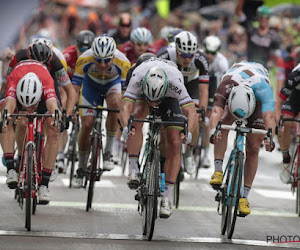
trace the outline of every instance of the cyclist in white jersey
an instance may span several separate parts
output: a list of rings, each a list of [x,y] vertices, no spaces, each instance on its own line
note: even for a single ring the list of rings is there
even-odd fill
[[[215,144],[214,153],[215,172],[211,178],[210,184],[215,188],[221,185],[223,178],[222,167],[224,155],[227,147],[227,142],[228,130],[221,130],[221,133],[214,141],[212,136],[219,121],[222,119],[222,124],[232,124],[237,119],[247,120],[247,127],[262,129],[267,129],[271,127],[273,132],[275,127],[274,100],[267,70],[261,64],[244,61],[235,64],[227,71],[215,93],[211,118],[210,123],[210,141]],[[258,155],[264,135],[256,134],[248,134],[246,144],[246,152],[244,188],[244,197],[240,198],[239,203],[239,214],[250,214],[249,204],[247,198],[255,176],[258,164]],[[272,151],[276,145],[266,142],[266,151]]]
[[[220,83],[220,81],[223,76],[227,71],[229,69],[229,65],[228,61],[224,55],[219,52],[221,45],[221,40],[216,36],[207,36],[203,42],[204,47],[204,51],[208,59],[209,65],[209,99],[206,113],[207,121],[209,121],[211,114],[214,92],[215,94],[216,89]],[[203,156],[202,161],[202,167],[206,168],[210,167],[210,161],[208,156],[209,146],[210,145],[209,140],[209,131],[207,126],[205,133],[205,147]]]
[[[192,141],[192,136],[191,132],[195,129],[197,122],[197,116],[195,106],[184,85],[182,75],[174,63],[170,61],[152,57],[148,60],[140,64],[133,72],[126,91],[123,98],[120,114],[121,125],[123,126],[123,130],[122,134],[125,139],[128,137],[127,146],[129,157],[129,169],[128,184],[131,189],[137,188],[139,181],[139,176],[138,157],[142,144],[142,123],[134,123],[134,132],[128,131],[127,122],[132,112],[137,119],[143,119],[149,114],[149,106],[158,106],[160,111],[162,120],[167,121],[182,121],[186,117],[188,120],[188,132],[185,143],[188,144]],[[166,126],[164,129],[164,135],[165,143],[160,144],[165,146],[166,156],[166,160],[163,168],[165,173],[166,186],[161,203],[160,213],[160,217],[167,218],[172,214],[171,204],[173,193],[173,189],[180,167],[180,149],[181,139],[180,132],[183,127],[175,126]]]
[[[189,94],[197,107],[204,107],[206,111],[208,100],[208,85],[209,81],[208,68],[208,62],[206,57],[204,53],[198,49],[198,45],[197,38],[191,33],[187,31],[183,31],[175,36],[174,40],[175,44],[175,48],[167,48],[157,56],[169,60],[170,60],[177,64],[178,68],[183,75],[184,83],[186,87]],[[197,141],[199,128],[198,130],[197,126],[194,132],[193,130],[193,141],[189,147],[188,146],[184,156],[185,164],[185,169],[187,173],[191,174],[195,172],[195,163],[192,154],[193,148]]]

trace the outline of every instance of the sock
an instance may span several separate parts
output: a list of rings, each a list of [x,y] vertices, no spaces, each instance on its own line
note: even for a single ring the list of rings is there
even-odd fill
[[[86,169],[87,165],[88,158],[89,156],[89,152],[87,151],[79,151],[78,154],[79,163],[79,167],[77,168]]]
[[[209,146],[206,146],[204,149],[203,157],[207,157],[207,155],[209,151]]]
[[[4,159],[6,164],[7,170],[7,174],[9,170],[14,169],[15,169],[14,164],[14,154],[12,153],[5,153],[4,155]]]
[[[247,198],[249,194],[251,187],[245,186],[244,187],[244,198]]]
[[[115,155],[119,155],[120,151],[121,143],[119,139],[115,139],[113,142],[113,151]]]
[[[42,172],[42,179],[40,185],[44,185],[44,186],[48,187],[48,182],[49,184],[50,177],[52,173],[52,170],[48,169],[43,169]]]
[[[65,157],[64,150],[60,150],[58,153],[57,160],[59,161],[60,160],[64,160]]]
[[[175,182],[167,181],[166,179],[165,184],[165,189],[162,195],[164,197],[162,198],[167,197],[168,197],[169,201],[172,202],[173,200],[173,192],[175,184]]]
[[[133,172],[131,171],[134,170],[135,170],[139,172],[138,161],[139,155],[129,154],[129,173]]]
[[[191,157],[193,152],[193,147],[187,145],[185,154],[183,155],[186,157]]]
[[[285,150],[287,151],[282,151],[283,161],[283,163],[290,163],[291,157],[290,159],[289,150]]]
[[[116,137],[117,131],[111,131],[107,130],[106,135],[106,144],[104,152],[106,153],[109,152],[112,154],[113,154],[113,144]]]
[[[218,171],[223,172],[222,167],[223,164],[223,160],[218,160],[218,159],[214,161],[215,168],[215,172]]]

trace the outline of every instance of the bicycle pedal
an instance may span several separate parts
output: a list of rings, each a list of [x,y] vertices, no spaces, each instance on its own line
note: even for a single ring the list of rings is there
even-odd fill
[[[135,198],[136,201],[140,201],[140,195],[138,194],[136,194],[134,198]]]
[[[248,215],[246,214],[242,214],[238,213],[237,216],[240,217],[246,217]]]
[[[11,183],[6,185],[9,187],[7,188],[12,189],[16,189],[17,187],[17,183]]]
[[[41,205],[45,205],[49,204],[49,201],[39,201],[39,203],[37,204]]]

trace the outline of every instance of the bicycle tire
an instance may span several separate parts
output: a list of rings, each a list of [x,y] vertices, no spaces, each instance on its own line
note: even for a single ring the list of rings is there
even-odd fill
[[[231,169],[232,165],[231,163],[227,170],[226,180],[224,185],[221,190],[222,194],[221,201],[222,207],[222,211],[221,228],[221,234],[224,235],[225,235],[227,227],[228,209],[228,197],[227,193],[229,181],[231,176]],[[229,162],[231,162],[231,159],[229,159]]]
[[[25,194],[25,203],[26,201],[25,210],[25,228],[27,228],[27,232],[31,230],[31,223],[32,195],[32,179],[33,159],[33,151],[34,153],[33,147],[32,145],[28,145],[28,148],[26,149],[27,153],[27,157],[26,180],[26,186],[27,188]]]
[[[236,165],[235,167],[231,185],[230,190],[229,202],[228,206],[227,225],[227,238],[231,240],[234,230],[237,216],[240,193],[242,178],[243,157],[243,153],[242,152],[238,152],[236,159]]]
[[[77,147],[77,140],[78,128],[78,124],[77,122],[73,124],[72,130],[71,134],[72,136],[70,140],[70,145],[71,143],[72,150],[70,150],[68,160],[68,162],[71,154],[71,163],[69,179],[70,179],[69,186],[70,189],[72,186],[72,181],[74,174],[76,160],[77,154],[76,145]]]
[[[92,163],[90,173],[89,183],[88,192],[87,202],[86,206],[86,210],[87,212],[92,208],[92,204],[94,192],[94,187],[95,183],[96,173],[98,170],[99,169],[98,166],[100,159],[100,138],[96,135],[93,140],[91,152],[92,152],[91,158],[92,156]]]
[[[148,169],[147,182],[147,191],[146,216],[146,236],[148,241],[151,241],[152,239],[155,225],[155,221],[157,217],[157,212],[159,188],[159,175],[160,159],[158,150],[154,150],[154,154],[153,159],[150,165],[150,169]]]
[[[300,182],[299,184],[300,176],[300,165],[299,167],[300,163],[300,146],[298,146],[297,151],[298,161],[297,159],[296,179],[296,183],[297,187],[296,192],[296,212],[298,215],[299,218],[300,216]]]
[[[183,170],[181,166],[177,176],[175,185],[174,189],[173,200],[173,205],[174,205],[177,210],[179,206],[180,194],[180,190],[181,174],[183,173],[181,173]]]
[[[122,147],[121,162],[122,171],[122,175],[124,176],[127,164],[128,157],[127,148],[124,142],[121,143],[123,144]]]

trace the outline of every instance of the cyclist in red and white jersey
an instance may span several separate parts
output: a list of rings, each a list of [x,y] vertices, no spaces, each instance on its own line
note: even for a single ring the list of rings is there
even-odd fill
[[[24,109],[28,112],[34,112],[35,110],[39,113],[44,113],[48,112],[54,114],[58,107],[58,100],[55,91],[53,79],[45,66],[40,62],[32,60],[28,60],[17,63],[7,79],[7,89],[5,97],[6,97],[4,107],[10,113],[14,113],[16,109],[19,113]],[[53,118],[45,119],[45,131],[47,137],[44,154],[44,165],[42,171],[42,178],[38,193],[40,202],[46,204],[50,201],[50,197],[48,189],[48,185],[58,150],[59,136],[59,132],[53,125]],[[1,140],[7,168],[7,178],[6,183],[10,189],[16,188],[18,180],[13,158],[14,154],[14,142],[15,134],[11,118],[3,134]],[[25,133],[18,133],[17,140],[18,151],[22,153],[22,149]],[[17,131],[20,123],[26,126],[26,119],[19,119]]]
[[[120,47],[120,51],[124,53],[129,60],[131,64],[134,64],[140,55],[144,54],[142,53],[150,52],[155,54],[156,52],[154,48],[150,43],[152,39],[152,36],[151,31],[143,27],[141,28],[137,28],[131,31],[130,36],[130,41],[129,41],[125,43]]]

